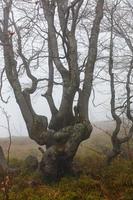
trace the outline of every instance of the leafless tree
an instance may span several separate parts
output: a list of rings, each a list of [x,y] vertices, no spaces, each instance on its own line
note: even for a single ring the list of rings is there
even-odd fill
[[[20,29],[18,26],[13,13],[13,6],[15,5],[15,1],[3,0],[3,18],[0,30],[0,38],[3,49],[6,76],[14,92],[16,100],[19,106],[27,127],[30,138],[36,141],[40,145],[46,145],[47,149],[42,158],[40,165],[40,169],[46,179],[51,180],[57,179],[71,170],[72,162],[80,143],[91,135],[92,127],[88,114],[89,109],[88,105],[92,87],[94,69],[97,56],[97,47],[100,25],[103,15],[103,8],[104,0],[99,0],[95,2],[96,6],[93,23],[90,30],[89,41],[87,41],[87,55],[81,66],[79,66],[78,51],[78,43],[77,34],[79,22],[86,18],[89,1],[79,0],[67,1],[69,0],[41,0],[41,8],[38,8],[38,13],[42,9],[46,29],[42,27],[41,36],[44,36],[43,41],[47,40],[48,63],[49,73],[48,80],[48,86],[47,91],[43,95],[47,100],[51,113],[51,119],[49,123],[46,116],[42,116],[35,113],[31,101],[31,95],[36,92],[38,86],[38,82],[43,81],[32,74],[30,59],[27,59],[24,53],[23,40]],[[22,63],[24,69],[27,76],[33,85],[23,89],[19,77],[19,62],[15,55],[14,34],[17,34],[17,54]],[[62,96],[59,108],[56,107],[53,96],[53,89],[55,82],[54,78],[56,69],[62,80]],[[77,105],[74,107],[74,99],[76,94],[78,94]],[[32,56],[32,60],[38,56],[40,52],[35,52],[35,56]],[[29,30],[27,34],[32,34],[32,30],[29,26]],[[45,30],[47,30],[46,32],[47,38],[45,38]],[[14,31],[10,32],[12,26]],[[40,53],[43,53],[42,48]],[[27,17],[31,18],[28,14]]]
[[[116,93],[116,84],[115,79],[116,81],[117,77],[115,74],[116,63],[114,61],[114,40],[117,36],[125,40],[125,43],[130,50],[132,52],[133,49],[131,41],[127,33],[123,30],[124,24],[123,22],[121,25],[121,20],[123,20],[123,19],[116,10],[117,10],[117,6],[122,2],[120,1],[116,1],[113,5],[110,11],[110,43],[109,50],[110,54],[109,55],[109,72],[110,78],[111,98],[111,103],[110,101],[111,109],[111,113],[116,125],[111,137],[113,148],[112,150],[108,156],[107,162],[110,163],[115,157],[121,153],[121,146],[122,144],[127,142],[132,138],[133,132],[133,120],[131,110],[131,101],[132,97],[131,92],[131,86],[132,66],[132,54],[131,52],[131,57],[130,61],[128,58],[129,67],[127,68],[122,68],[122,72],[126,71],[126,81],[124,81],[125,93],[121,105],[117,106],[116,105],[116,98],[117,100]],[[125,137],[121,135],[119,135],[121,132],[121,127],[122,123],[121,114],[122,114],[125,113],[125,117],[127,117],[127,119],[131,121],[131,126],[129,129],[129,131]],[[122,94],[120,94],[118,92],[117,96]],[[124,78],[124,73],[122,75]],[[115,12],[117,12],[116,16]],[[125,48],[124,51],[126,51]]]

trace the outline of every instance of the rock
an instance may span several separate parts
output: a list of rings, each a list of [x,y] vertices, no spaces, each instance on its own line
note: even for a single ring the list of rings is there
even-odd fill
[[[37,170],[38,166],[39,162],[38,164],[38,160],[37,157],[30,155],[25,159],[25,168],[28,170],[33,171]]]
[[[78,176],[82,173],[82,169],[78,161],[74,160],[72,166],[73,175]]]
[[[5,173],[7,171],[8,167],[5,157],[2,147],[0,145],[0,175],[4,175],[2,174]]]

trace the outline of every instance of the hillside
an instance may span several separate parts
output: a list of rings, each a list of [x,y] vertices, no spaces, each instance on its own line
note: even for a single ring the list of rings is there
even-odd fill
[[[23,159],[30,154],[40,157],[40,153],[38,149],[38,145],[27,137],[12,137],[12,145],[10,155],[12,166],[21,168],[21,173],[9,179],[13,182],[13,184],[8,192],[10,200],[23,200],[21,199],[32,200],[80,200],[133,200],[133,184],[132,161],[122,156],[115,160],[112,165],[108,166],[104,165],[103,159],[111,147],[110,136],[106,132],[111,133],[114,124],[111,122],[102,122],[100,123],[96,123],[97,129],[95,126],[90,138],[82,143],[79,148],[76,156],[74,164],[77,175],[73,177],[67,176],[63,178],[57,183],[52,183],[52,185],[47,185],[42,179],[41,175],[36,172],[27,171],[24,164]],[[8,138],[1,138],[0,143],[6,154],[8,146]],[[3,200],[3,193],[1,189],[0,194],[0,200]]]
[[[114,126],[114,122],[109,121],[103,122],[103,121],[101,122],[97,122],[94,124],[92,125],[94,126],[93,131],[90,138],[82,143],[79,148],[78,153],[80,152],[80,154],[84,155],[86,150],[99,151],[100,151],[101,148],[107,150],[105,149],[111,146],[110,137],[108,134],[111,134],[112,131]],[[24,158],[29,154],[35,155],[38,156],[40,155],[40,151],[39,153],[38,148],[39,147],[35,142],[28,137],[12,137],[12,142],[10,154],[11,156],[12,157],[20,159]],[[0,144],[3,148],[3,149],[6,154],[8,147],[9,143],[9,139],[7,138],[0,138]]]
[[[28,154],[37,155],[38,155],[39,151],[37,150],[38,146],[35,142],[27,137],[12,137],[12,143],[11,147],[10,154],[11,157],[20,159],[25,158]],[[7,138],[0,138],[0,144],[3,148],[3,149],[6,154],[9,144],[9,139]]]

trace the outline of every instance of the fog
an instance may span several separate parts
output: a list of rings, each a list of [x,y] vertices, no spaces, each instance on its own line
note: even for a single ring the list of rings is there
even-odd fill
[[[12,89],[8,83],[5,79],[3,86],[2,93],[3,95],[5,100],[10,96],[8,104],[4,104],[1,100],[0,103],[0,107],[2,108],[0,111],[0,137],[7,137],[8,135],[7,124],[6,119],[3,112],[2,111],[3,107],[9,116],[11,130],[13,137],[14,135],[19,136],[23,136],[27,135],[27,130],[22,116],[19,107],[16,102]],[[98,121],[102,121],[111,120],[110,107],[110,86],[108,81],[103,81],[98,79],[94,77],[93,88],[91,95],[90,103],[89,108],[90,121],[93,123]],[[41,93],[45,93],[45,91],[42,92],[40,91],[34,95],[32,95],[32,102],[34,109],[37,113],[41,115],[46,115],[50,120],[50,111],[47,102],[45,98],[41,97]],[[78,44],[78,48],[81,55],[82,54],[84,58],[85,53],[86,54],[88,46],[83,47],[84,44],[87,39],[87,37],[83,34],[82,33],[82,29],[80,33],[79,31],[79,35],[81,38],[81,43]],[[53,96],[56,105],[58,108],[61,100],[61,94],[62,92],[60,87],[55,86],[54,88],[54,92]],[[99,69],[100,70],[101,70],[103,66],[101,65],[106,65],[106,70],[108,70],[108,64],[106,63],[102,63],[98,62],[95,67],[96,72],[93,74],[97,74]],[[100,43],[102,43],[104,47],[105,44],[105,40],[107,42],[108,35],[103,33],[101,33],[99,39]],[[21,84],[22,82],[23,84],[23,88],[26,84],[30,84],[28,79],[24,76],[20,77]],[[1,65],[0,69],[2,69],[4,65],[3,60],[2,50],[0,50],[0,55]],[[39,76],[40,77],[44,75],[44,72],[41,72],[41,67],[38,72],[34,70],[35,75]],[[99,56],[106,56],[108,53],[107,48],[105,51],[99,52]],[[41,59],[41,64],[47,66],[47,60],[46,59],[42,60]],[[32,39],[28,44],[25,50],[26,53],[27,48],[31,47],[32,45]],[[48,75],[48,70],[46,66],[45,68],[45,77],[49,76]],[[37,40],[37,42],[32,46],[36,45],[38,47],[41,43],[42,42]],[[118,40],[119,47],[117,48],[122,48],[122,44],[126,45]],[[105,77],[107,76],[105,72],[103,71],[101,76]],[[15,18],[19,17],[21,16],[16,13],[15,14]],[[92,19],[90,17],[89,21],[90,25],[92,23]],[[119,53],[117,49],[116,50],[117,54],[116,57],[117,57]],[[81,62],[85,59],[81,57]],[[36,64],[33,61],[32,65]],[[125,53],[125,48],[123,52]],[[46,90],[46,88],[43,89]]]
[[[107,82],[105,82],[101,84],[96,84],[94,88],[95,90],[95,100],[93,92],[92,93],[90,103],[90,110],[89,108],[91,122],[93,122],[111,120],[110,111],[110,103],[109,86]],[[12,90],[10,87],[10,91],[7,91],[8,96],[10,93],[10,98],[8,103],[6,104],[5,104],[0,101],[0,107],[4,109],[7,113],[9,116],[12,136],[26,136],[28,135],[26,127],[18,105],[17,104],[14,95],[12,94]],[[34,109],[38,114],[45,115],[50,119],[50,111],[46,99],[39,96],[34,96],[32,97],[32,101],[34,108]],[[8,137],[9,134],[7,128],[7,122],[4,114],[1,108],[0,115],[0,137]],[[59,105],[60,101],[60,93],[61,93],[60,89],[55,89],[54,95],[54,99],[57,106]]]

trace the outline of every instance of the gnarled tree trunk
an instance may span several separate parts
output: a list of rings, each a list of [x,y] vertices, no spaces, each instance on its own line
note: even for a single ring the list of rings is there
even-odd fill
[[[73,126],[71,126],[64,128],[58,132],[55,133],[55,136],[56,140],[55,144],[48,148],[46,152],[44,152],[40,165],[40,168],[45,178],[47,178],[51,180],[55,180],[58,179],[64,175],[70,173],[72,173],[72,162],[75,155],[77,151],[77,149],[80,143],[84,140],[88,138],[92,130],[91,126],[90,125],[90,130],[88,130],[88,126],[85,125],[87,124],[78,123],[80,124],[76,124]]]
[[[15,57],[12,37],[9,33],[10,21],[9,19],[12,6],[12,1],[8,2],[5,2],[4,11],[3,30],[0,29],[0,39],[3,44],[5,67],[5,72],[11,86],[12,86],[16,100],[19,106],[27,127],[30,138],[36,141],[40,145],[46,145],[47,148],[43,155],[40,165],[40,169],[45,179],[52,180],[56,180],[65,174],[71,171],[72,162],[78,148],[79,144],[90,136],[92,129],[88,114],[89,110],[88,105],[92,87],[94,67],[95,65],[97,54],[97,47],[100,25],[103,15],[103,8],[104,0],[98,0],[96,4],[96,13],[90,35],[88,52],[86,62],[83,62],[84,70],[81,72],[78,61],[78,56],[76,32],[77,25],[82,17],[82,13],[80,11],[82,5],[84,5],[84,0],[75,0],[71,3],[67,0],[55,0],[51,1],[47,0],[41,0],[45,19],[47,24],[47,34],[48,38],[47,42],[48,46],[48,65],[49,71],[48,84],[48,88],[44,96],[48,102],[52,117],[49,124],[46,116],[41,116],[36,114],[32,106],[30,95],[34,93],[37,89],[37,85],[40,80],[35,77],[31,72],[30,63],[23,53],[22,39],[21,37],[20,30],[14,21],[14,28],[17,34],[18,48],[17,54],[22,61],[27,77],[31,80],[32,84],[31,87],[25,88],[23,91],[20,81],[18,77],[19,73],[17,61]],[[62,81],[62,90],[63,92],[61,102],[59,109],[56,108],[52,94],[53,93],[54,79],[54,72],[55,68],[60,74]],[[63,63],[59,51],[59,44],[58,36],[62,41],[62,49],[64,53],[64,57],[66,64]],[[60,29],[60,32],[57,31],[55,25],[56,12],[58,13],[58,17]],[[76,93],[79,93],[77,104],[73,109],[73,104]],[[84,73],[84,78],[81,82],[80,72]],[[75,115],[73,112],[74,109]]]

